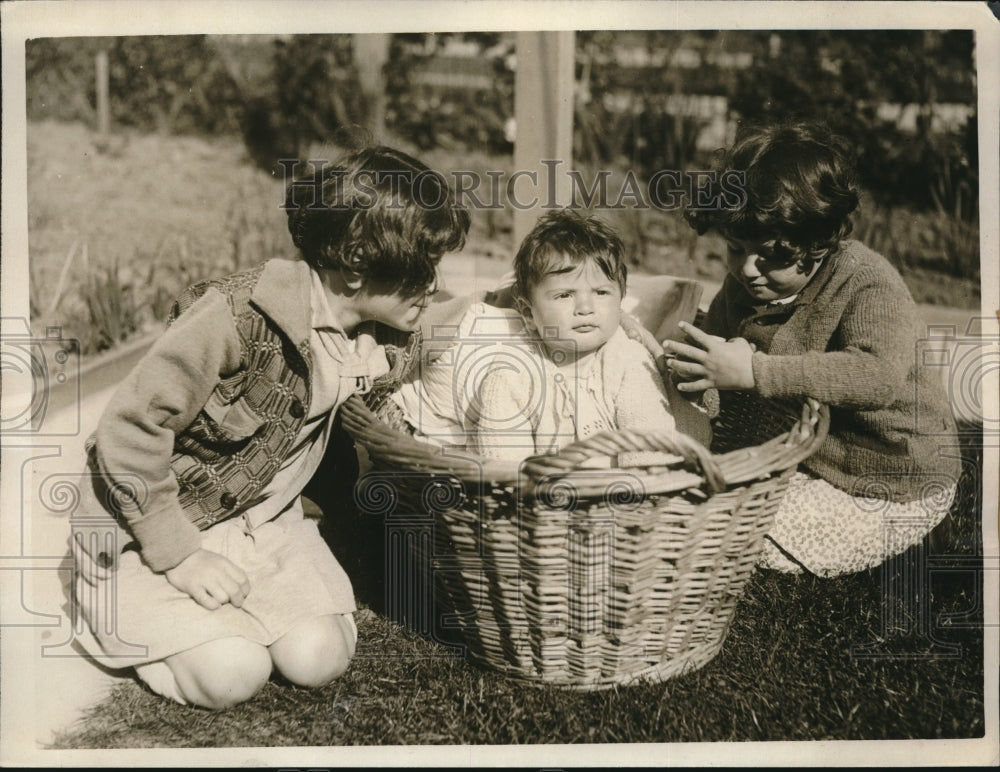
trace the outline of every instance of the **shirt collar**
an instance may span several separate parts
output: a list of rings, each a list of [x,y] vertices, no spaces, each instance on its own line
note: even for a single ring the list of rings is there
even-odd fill
[[[316,330],[323,329],[332,329],[343,333],[340,322],[330,308],[326,289],[318,272],[310,267],[310,298],[312,311],[311,318],[311,327]]]
[[[309,330],[309,303],[310,299],[309,266],[301,259],[290,260],[277,258],[268,261],[265,265],[251,297],[251,302],[275,322],[280,329],[298,346],[308,338]]]

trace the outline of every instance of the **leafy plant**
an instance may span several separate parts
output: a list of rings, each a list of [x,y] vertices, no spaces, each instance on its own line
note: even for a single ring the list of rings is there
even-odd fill
[[[83,289],[87,326],[82,335],[82,349],[84,354],[97,352],[108,349],[123,341],[140,329],[140,316],[133,287],[120,281],[118,262],[92,272],[85,278]]]
[[[972,278],[980,275],[978,196],[972,185],[978,181],[978,173],[971,170],[966,160],[961,158],[947,158],[938,164],[937,173],[930,190],[934,205],[933,230],[949,271],[955,276]]]
[[[209,37],[205,35],[179,35],[175,36],[141,36],[40,38],[27,41],[25,52],[29,119],[55,118],[63,120],[80,120],[93,124],[96,100],[95,55],[102,50],[108,54],[109,107],[113,126],[130,126],[167,132],[234,133],[238,128],[238,115],[242,100],[239,90]]]
[[[387,111],[385,124],[388,130],[412,143],[422,152],[438,147],[490,154],[510,153],[512,147],[505,134],[506,120],[513,115],[513,94],[514,74],[506,58],[498,55],[486,57],[485,52],[498,43],[500,36],[495,33],[457,33],[436,35],[393,35],[386,72]],[[477,46],[482,53],[479,57],[465,59],[451,58],[442,53],[448,41],[453,39]],[[483,88],[468,88],[459,82],[470,72],[492,79],[491,85]],[[427,74],[441,82],[438,86],[425,83]]]
[[[943,210],[937,210],[929,221],[936,244],[947,267],[948,272],[957,277],[979,279],[981,266],[979,245],[980,231],[977,222],[970,222],[949,214]]]
[[[276,233],[268,223],[253,215],[246,202],[252,197],[240,193],[231,204],[226,216],[226,232],[229,251],[227,259],[220,261],[219,273],[233,273],[271,258],[278,255],[284,244],[284,233]]]
[[[866,200],[853,218],[853,228],[851,236],[888,259],[902,273],[909,267],[912,250],[908,250],[903,243],[897,227],[898,218],[891,209]],[[916,229],[911,229],[910,234]]]
[[[950,102],[975,104],[973,37],[970,31],[890,30],[854,31],[848,36],[840,32],[815,30],[749,34],[741,40],[752,45],[754,56],[752,65],[740,72],[727,96],[734,115],[741,121],[764,124],[796,117],[820,121],[851,140],[856,147],[862,184],[883,204],[904,205],[923,211],[934,207],[931,190],[943,164],[953,164],[964,157],[969,175],[975,174],[974,115],[965,127],[935,127],[933,118],[940,95],[947,94]],[[879,110],[894,107],[917,107],[914,125],[907,125]]]

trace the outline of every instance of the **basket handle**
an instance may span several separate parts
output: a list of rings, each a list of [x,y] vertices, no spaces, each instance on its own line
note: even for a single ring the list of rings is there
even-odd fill
[[[596,456],[610,456],[631,452],[664,452],[681,456],[687,464],[696,467],[705,478],[708,491],[713,495],[726,487],[725,478],[709,450],[696,441],[682,434],[670,434],[663,432],[642,432],[630,430],[606,431],[577,441],[560,449],[557,453],[533,456],[523,461],[522,470],[535,481],[549,475],[567,473],[577,468],[584,462]]]

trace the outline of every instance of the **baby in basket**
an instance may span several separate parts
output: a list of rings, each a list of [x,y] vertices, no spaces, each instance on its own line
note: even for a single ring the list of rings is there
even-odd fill
[[[675,426],[664,385],[648,347],[628,335],[622,325],[627,270],[620,238],[600,220],[565,209],[544,215],[522,242],[515,259],[514,310],[478,303],[472,305],[454,330],[443,336],[427,335],[419,373],[393,397],[420,436],[465,447],[488,459],[519,461],[530,455],[554,452],[572,442],[607,430],[622,429],[675,432]],[[629,454],[628,464],[642,463],[638,454]]]

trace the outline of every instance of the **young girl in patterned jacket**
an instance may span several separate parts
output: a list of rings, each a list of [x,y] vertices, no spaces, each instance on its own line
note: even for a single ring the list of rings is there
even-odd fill
[[[220,709],[251,698],[277,669],[292,684],[320,687],[345,671],[356,647],[355,600],[349,579],[319,534],[315,522],[304,518],[299,495],[322,459],[338,408],[351,394],[367,392],[402,374],[418,336],[412,334],[436,284],[437,264],[444,253],[462,248],[469,225],[469,212],[456,207],[445,179],[408,155],[377,146],[362,150],[290,186],[285,207],[297,259],[274,259],[244,273],[194,286],[175,305],[173,322],[114,394],[87,446],[90,474],[79,511],[89,517],[107,517],[105,537],[74,543],[76,601],[93,634],[82,641],[97,660],[110,667],[131,666],[154,691],[180,702]]]
[[[897,271],[885,259],[857,241],[847,239],[851,229],[850,216],[860,201],[847,145],[821,128],[803,123],[745,130],[722,160],[721,171],[735,171],[744,180],[740,197],[720,191],[720,208],[686,213],[699,234],[714,229],[728,244],[728,274],[700,329],[684,327],[693,344],[664,342],[679,389],[694,394],[716,387],[725,410],[727,395],[742,389],[766,398],[813,399],[830,406],[830,433],[816,453],[802,464],[780,506],[764,551],[763,566],[828,576],[868,569],[918,542],[948,513],[960,471],[954,422],[938,375],[916,365],[916,342],[921,333],[916,305]]]

